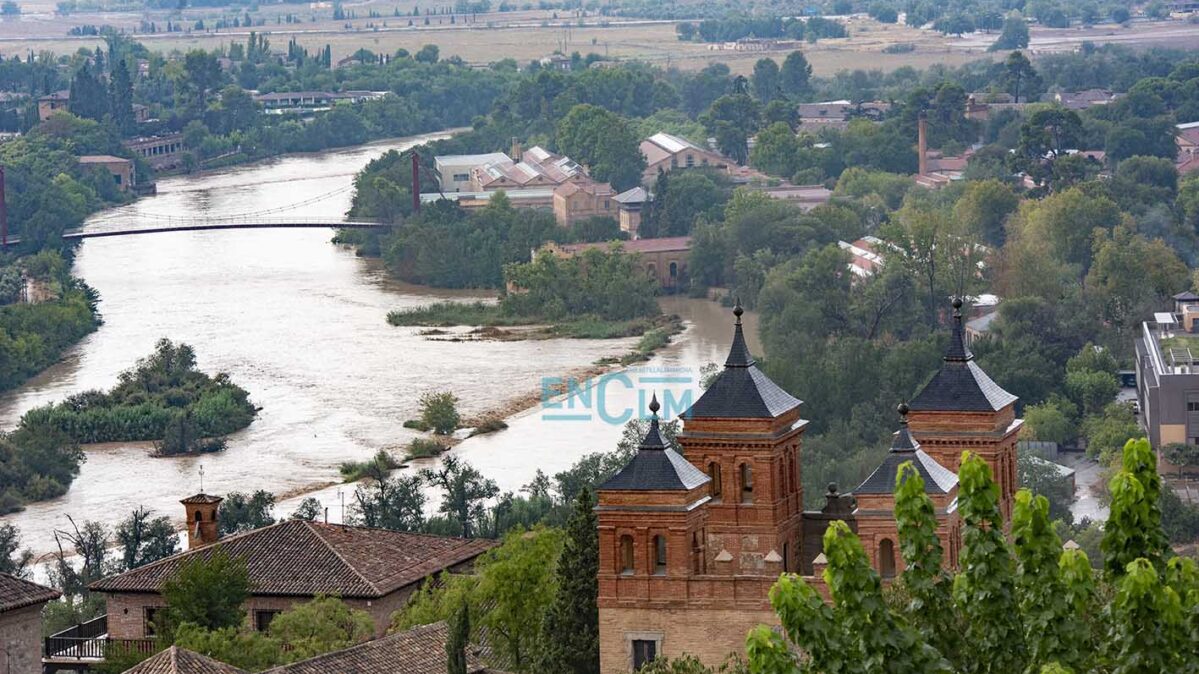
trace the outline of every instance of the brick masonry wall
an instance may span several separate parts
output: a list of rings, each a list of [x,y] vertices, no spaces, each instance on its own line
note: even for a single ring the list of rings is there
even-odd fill
[[[26,608],[0,613],[0,674],[39,674],[41,670],[41,652],[42,648],[41,617],[42,603]]]
[[[716,666],[722,663],[730,653],[745,654],[745,636],[751,629],[763,623],[774,627],[779,624],[776,615],[770,610],[669,609],[620,608],[600,608],[600,630],[601,674],[624,674],[631,671],[632,660],[631,647],[632,639],[650,639],[659,641],[658,656],[673,658],[686,654],[693,655],[709,666]]]

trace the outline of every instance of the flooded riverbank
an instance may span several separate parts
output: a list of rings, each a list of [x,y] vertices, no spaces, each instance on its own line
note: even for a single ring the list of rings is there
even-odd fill
[[[301,497],[314,490],[335,519],[340,519],[340,489],[349,503],[352,485],[335,486],[341,461],[366,459],[382,448],[399,448],[418,435],[401,424],[416,415],[419,395],[432,389],[453,391],[467,416],[493,409],[600,359],[628,352],[637,339],[444,342],[419,336],[420,328],[390,327],[384,318],[389,310],[425,305],[443,298],[488,297],[486,293],[439,291],[395,283],[375,264],[330,243],[331,230],[246,230],[160,234],[87,240],[80,248],[74,272],[99,291],[104,325],[70,351],[62,362],[0,399],[0,426],[11,429],[25,411],[83,390],[108,388],[162,336],[193,345],[202,370],[228,372],[263,410],[250,428],[230,436],[226,452],[198,457],[153,460],[144,446],[118,443],[89,449],[81,474],[66,495],[0,519],[20,527],[25,543],[40,554],[53,548],[53,530],[67,525],[66,515],[113,525],[141,504],[182,522],[180,499],[200,490],[199,467],[204,467],[204,490],[214,494],[262,489],[284,496],[276,515],[287,516]],[[564,420],[536,407],[509,419],[510,429],[466,440],[453,449],[507,490],[519,489],[539,468],[552,475],[587,453],[612,449],[620,434],[623,412],[639,408],[651,390],[667,391],[680,400],[697,389],[698,369],[707,362],[723,361],[731,331],[730,312],[708,301],[666,297],[663,309],[683,316],[688,329],[657,356],[594,390],[589,419]],[[416,138],[278,160],[197,176],[170,178],[159,182],[159,195],[93,217],[88,228],[132,227],[156,214],[195,217],[278,209],[328,193],[331,198],[303,206],[303,217],[340,217],[349,206],[352,175],[384,150],[412,145]]]

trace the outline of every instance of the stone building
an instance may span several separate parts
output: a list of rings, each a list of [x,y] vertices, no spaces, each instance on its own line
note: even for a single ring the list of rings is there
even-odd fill
[[[642,175],[643,184],[652,185],[660,170],[667,172],[682,168],[707,167],[727,171],[734,163],[720,154],[700,147],[683,138],[666,133],[657,133],[643,140],[639,147],[647,162],[646,168]]]
[[[572,257],[586,250],[592,249],[607,250],[615,248],[624,252],[638,255],[647,275],[657,280],[661,288],[668,290],[679,290],[687,287],[688,275],[687,268],[691,241],[691,237],[664,237],[626,241],[599,242],[567,244],[547,243],[543,248],[560,257]]]
[[[989,463],[999,485],[1003,514],[1009,518],[1015,487],[1015,442],[1021,423],[1013,414],[1016,397],[999,388],[977,365],[964,343],[960,301],[955,300],[951,339],[942,366],[908,405],[900,405],[901,423],[886,458],[853,494],[843,494],[830,484],[822,510],[802,511],[801,439],[808,422],[800,417],[801,403],[760,372],[745,343],[738,305],[731,348],[722,372],[683,417],[683,429],[678,438],[682,455],[661,439],[655,398],[650,429],[631,462],[598,489],[600,664],[602,674],[626,673],[657,657],[696,656],[709,667],[721,664],[729,653],[742,653],[747,632],[758,625],[778,626],[778,619],[769,604],[769,590],[781,573],[798,573],[822,593],[822,538],[831,520],[844,520],[859,536],[877,572],[891,578],[902,570],[892,496],[898,467],[910,461],[924,480],[926,492],[934,504],[947,567],[957,565],[961,534],[957,505],[958,471],[962,451],[975,452]]]
[[[41,614],[44,604],[61,596],[58,591],[11,575],[0,573],[0,671],[4,674],[39,674],[42,670],[42,635]]]
[[[54,114],[59,111],[66,112],[69,104],[69,90],[60,90],[38,98],[38,113],[40,121],[45,121]]]
[[[333,525],[294,519],[217,540],[219,498],[198,494],[183,501],[187,511],[190,537],[194,539],[186,552],[92,583],[89,589],[106,595],[108,639],[143,639],[155,636],[155,621],[166,604],[160,592],[163,584],[192,559],[210,557],[218,548],[246,562],[251,591],[245,606],[252,627],[263,631],[277,614],[318,595],[337,595],[351,607],[369,612],[381,636],[389,626],[391,614],[402,607],[427,578],[445,571],[468,572],[478,556],[493,546],[495,542],[407,533],[362,527]]]
[[[593,217],[605,217],[617,219],[619,205],[615,200],[616,193],[609,183],[602,183],[589,179],[562,183],[553,190],[553,209],[556,221],[561,227],[569,228],[577,222]]]
[[[79,163],[85,170],[95,168],[101,169],[109,173],[118,189],[123,192],[128,191],[132,188],[135,182],[135,171],[133,162],[127,159],[110,155],[83,155],[78,158]]]

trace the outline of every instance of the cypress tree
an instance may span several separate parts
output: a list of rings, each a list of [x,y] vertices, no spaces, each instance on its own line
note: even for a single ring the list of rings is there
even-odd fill
[[[544,618],[542,628],[542,661],[539,670],[561,674],[599,674],[598,619],[597,597],[598,593],[598,525],[595,513],[595,499],[590,490],[585,488],[578,495],[573,513],[567,525],[566,540],[557,565],[557,593]]]
[[[449,625],[449,634],[446,645],[447,661],[447,674],[467,674],[466,650],[469,639],[470,626],[469,621],[469,608],[467,603],[463,601],[453,615]]]
[[[125,60],[120,60],[116,65],[110,82],[109,103],[114,123],[123,135],[131,135],[136,129],[136,123],[133,112],[133,86]]]

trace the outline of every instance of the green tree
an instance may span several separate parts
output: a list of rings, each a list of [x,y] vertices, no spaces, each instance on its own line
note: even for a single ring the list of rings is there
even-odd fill
[[[1034,91],[1040,87],[1040,81],[1039,76],[1026,56],[1020,51],[1012,51],[1004,61],[1003,81],[1006,88],[1016,102],[1020,102],[1021,92],[1027,98],[1030,91]]]
[[[439,49],[437,45],[427,44],[417,51],[413,58],[418,62],[423,63],[437,63],[439,59]]]
[[[558,124],[557,129],[558,146],[562,153],[587,166],[595,179],[612,184],[616,190],[623,191],[639,184],[646,164],[639,148],[640,140],[634,127],[623,117],[598,106],[583,104],[574,106]]]
[[[210,629],[193,623],[182,623],[174,632],[174,646],[193,651],[230,665],[252,671],[261,671],[284,662],[283,652],[278,641],[264,633],[249,629],[243,625]]]
[[[1111,604],[1111,618],[1107,644],[1113,674],[1145,674],[1176,671],[1182,666],[1182,655],[1186,650],[1181,601],[1174,589],[1164,584],[1155,565],[1146,558],[1135,558],[1120,570],[1116,580],[1116,592]]]
[[[1027,661],[1024,633],[1016,589],[1014,564],[1003,533],[1004,525],[999,505],[999,487],[993,480],[989,465],[977,455],[965,453],[959,471],[959,507],[964,527],[960,557],[960,571],[954,581],[953,593],[956,605],[967,621],[966,640],[970,647],[971,654],[964,666],[965,671],[985,674],[1022,671]]]
[[[799,96],[807,93],[810,88],[810,83],[812,68],[803,53],[797,50],[792,52],[785,58],[780,71],[780,87],[783,93],[790,97]]]
[[[1162,528],[1162,516],[1160,507],[1161,479],[1156,467],[1156,456],[1148,441],[1143,438],[1129,441],[1124,445],[1120,471],[1108,483],[1111,496],[1110,512],[1101,546],[1104,554],[1104,567],[1113,578],[1118,578],[1130,570],[1136,560],[1145,560],[1157,568],[1164,568],[1164,556],[1168,549],[1168,542]],[[1143,574],[1128,591],[1138,591],[1139,584],[1147,582]]]
[[[1028,452],[1022,452],[1017,459],[1017,482],[1020,487],[1025,488],[1035,495],[1046,497],[1049,504],[1049,516],[1052,521],[1061,520],[1068,524],[1073,523],[1073,516],[1070,509],[1076,499],[1073,481],[1061,475],[1053,463],[1035,456]]]
[[[748,138],[756,134],[760,126],[760,108],[758,102],[747,94],[737,93],[723,96],[714,101],[709,109],[699,119],[714,136],[721,151],[739,164],[745,164],[749,157]]]
[[[1051,402],[1047,402],[1037,405],[1030,405],[1025,408],[1022,434],[1035,441],[1054,442],[1060,444],[1066,443],[1077,435],[1077,431],[1071,419],[1061,407]]]
[[[282,645],[286,661],[293,662],[349,647],[372,638],[376,627],[369,613],[351,608],[337,597],[317,595],[314,599],[294,606],[276,616],[269,625],[269,634]]]
[[[968,181],[960,199],[953,208],[955,216],[966,223],[972,233],[986,243],[1001,246],[1005,239],[1005,222],[1008,216],[1015,212],[1019,205],[1019,200],[1011,188],[997,180]]]
[[[109,85],[109,102],[108,106],[112,114],[113,122],[121,133],[126,136],[134,134],[137,126],[133,111],[133,90],[132,79],[125,61],[120,59],[114,66]]]
[[[776,61],[771,58],[758,59],[754,66],[751,81],[754,96],[764,103],[768,103],[780,93],[781,77],[781,71]]]
[[[19,530],[10,523],[0,524],[0,572],[21,578],[25,576],[29,565],[33,559],[32,551],[28,549],[20,550],[21,540]]]
[[[783,122],[775,122],[757,135],[755,145],[750,154],[750,163],[756,168],[769,174],[788,178],[797,171],[796,160],[800,147],[798,138],[789,125]]]
[[[872,568],[860,542],[844,521],[832,521],[824,535],[824,553],[829,562],[823,576],[834,602],[833,609],[825,605],[819,594],[797,576],[784,574],[771,590],[770,599],[788,638],[807,654],[812,670],[820,672],[862,671],[895,673],[950,672],[950,667],[943,657],[900,617],[892,613],[883,599],[881,579]],[[775,631],[761,625],[748,636],[748,651],[751,671],[767,674],[789,674],[798,670],[795,654]]]
[[[518,671],[525,671],[534,661],[542,647],[540,636],[547,609],[552,605],[557,588],[554,570],[562,548],[562,533],[554,529],[536,528],[530,531],[514,530],[506,536],[503,545],[486,552],[477,564],[478,582],[472,603],[476,606],[489,606],[485,612],[477,613],[478,623],[492,635],[492,646]]]
[[[555,573],[557,589],[542,623],[542,647],[539,671],[567,674],[599,674],[598,583],[598,531],[594,497],[590,489],[585,487],[578,495],[572,515],[567,524],[565,538]]]
[[[1012,49],[1023,49],[1028,47],[1029,41],[1029,29],[1023,16],[1018,12],[1011,12],[1004,19],[1000,37],[989,47],[988,51],[1000,51]]]
[[[937,648],[939,652],[956,662],[959,658],[961,645],[957,627],[958,619],[952,596],[952,580],[942,567],[943,549],[936,533],[938,524],[934,504],[925,491],[925,482],[911,462],[905,462],[898,469],[895,490],[895,517],[897,522],[900,548],[904,566],[900,579],[903,590],[909,599],[904,607],[904,614],[921,634],[926,642]]]
[[[312,497],[305,497],[292,514],[290,518],[308,521],[316,521],[322,517],[324,509],[319,499]]]
[[[1086,278],[1086,285],[1094,292],[1104,317],[1116,329],[1119,336],[1126,337],[1130,331],[1139,330],[1139,320],[1158,307],[1176,293],[1190,286],[1190,271],[1169,245],[1159,239],[1151,241],[1140,235],[1133,233],[1129,227],[1120,224],[1111,231],[1097,232],[1093,239],[1094,260]]]
[[[427,392],[422,395],[419,402],[421,411],[420,421],[423,426],[441,435],[447,435],[458,429],[460,422],[460,416],[456,407],[458,399],[452,392]]]
[[[115,532],[116,539],[121,548],[121,570],[129,570],[170,556],[177,553],[179,538],[169,518],[165,516],[153,517],[153,512],[143,507],[139,506],[124,520],[117,525]]]
[[[164,634],[172,634],[175,628],[189,623],[206,630],[240,627],[245,615],[243,605],[250,593],[248,572],[244,561],[230,556],[224,549],[217,545],[210,554],[194,556],[183,564],[177,573],[163,583],[161,593],[166,604],[164,624],[154,626]]]
[[[485,478],[477,469],[455,456],[447,456],[439,467],[422,469],[420,476],[427,484],[442,489],[442,500],[438,510],[451,519],[460,527],[462,537],[469,538],[476,534],[476,526],[485,516],[485,503],[499,494],[499,489],[494,480]]]
[[[226,535],[248,531],[271,525],[275,523],[272,511],[275,505],[275,496],[264,490],[257,490],[251,494],[232,492],[225,495],[218,512],[218,523],[221,535]]]
[[[469,611],[469,604],[463,601],[455,612],[449,626],[450,630],[449,637],[445,646],[447,657],[447,674],[467,674],[467,666],[466,649],[469,643],[470,632]]]
[[[424,507],[425,503],[424,480],[418,475],[402,475],[390,477],[381,474],[367,484],[360,484],[356,488],[349,518],[352,523],[374,528],[381,528],[399,531],[421,531],[425,526]]]

